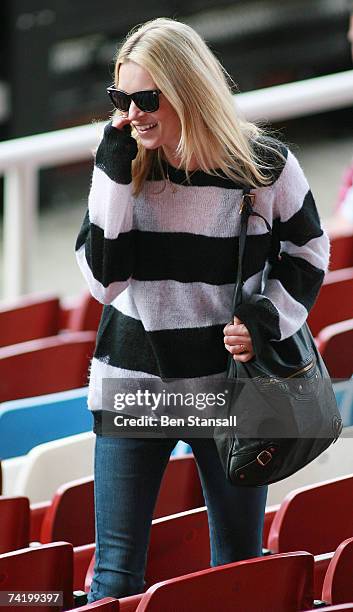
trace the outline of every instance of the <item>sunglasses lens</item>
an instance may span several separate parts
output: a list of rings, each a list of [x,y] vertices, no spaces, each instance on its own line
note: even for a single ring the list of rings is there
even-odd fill
[[[159,96],[157,92],[151,91],[141,91],[133,95],[133,99],[135,103],[142,111],[147,112],[155,112],[159,107]]]
[[[129,110],[130,102],[130,97],[123,92],[116,90],[108,90],[108,93],[114,105],[117,109],[121,111],[126,112]]]

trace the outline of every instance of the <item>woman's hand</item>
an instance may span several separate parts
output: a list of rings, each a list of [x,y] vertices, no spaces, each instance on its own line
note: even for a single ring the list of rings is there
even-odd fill
[[[224,334],[225,334],[224,341],[226,349],[233,355],[234,360],[243,362],[247,362],[254,357],[253,347],[251,338],[247,328],[237,317],[234,317],[234,322],[227,324],[223,330]]]
[[[122,130],[126,125],[130,125],[130,120],[127,115],[115,115],[112,120],[112,126],[118,129]]]

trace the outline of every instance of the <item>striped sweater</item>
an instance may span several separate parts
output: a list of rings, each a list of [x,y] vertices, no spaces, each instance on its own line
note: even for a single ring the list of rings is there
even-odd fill
[[[224,176],[214,177],[200,170],[193,172],[189,185],[184,171],[164,163],[170,180],[166,183],[159,174],[149,175],[139,196],[132,196],[131,163],[136,154],[136,143],[128,131],[117,130],[108,122],[96,154],[87,212],[76,242],[77,259],[93,296],[105,305],[97,336],[96,346],[91,365],[88,404],[92,410],[102,410],[102,378],[197,378],[222,376],[226,372],[228,355],[224,345],[223,327],[232,319],[232,297],[236,274],[242,186]],[[279,342],[289,337],[302,326],[318,294],[328,263],[330,241],[323,230],[309,185],[295,156],[283,145],[272,140],[279,148],[284,158],[271,173],[271,185],[255,189],[255,208],[276,230],[280,243],[280,257],[270,261],[271,235],[260,217],[250,216],[243,268],[245,301],[237,309],[237,315],[249,329],[255,350],[258,342]]]

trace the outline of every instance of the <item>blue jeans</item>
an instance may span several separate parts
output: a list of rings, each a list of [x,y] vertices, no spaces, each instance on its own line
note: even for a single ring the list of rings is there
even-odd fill
[[[169,438],[127,438],[96,435],[95,462],[96,557],[95,570],[88,601],[92,602],[107,596],[118,598],[144,592],[144,575],[152,517],[163,473],[177,440]],[[262,555],[262,533],[267,491],[267,487],[237,487],[230,484],[224,474],[213,438],[194,438],[184,440],[191,445],[197,464],[207,508],[210,534],[211,567]]]

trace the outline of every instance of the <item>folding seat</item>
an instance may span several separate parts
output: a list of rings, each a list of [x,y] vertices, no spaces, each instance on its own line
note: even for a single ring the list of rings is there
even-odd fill
[[[34,340],[0,349],[0,401],[4,402],[10,400],[51,393],[84,386],[87,382],[87,375],[89,363],[93,352],[95,341],[96,332],[69,332],[56,336]]]
[[[55,494],[52,501],[45,514],[41,528],[40,537],[40,542],[45,543],[61,540],[68,541],[74,546],[92,543],[95,541],[94,519],[94,488],[93,477],[91,476],[61,485]]]
[[[0,497],[0,554],[29,546],[30,511],[29,500],[25,497]]]
[[[36,446],[25,456],[12,488],[15,494],[28,496],[32,504],[50,500],[60,486],[70,481],[90,476],[92,479],[95,437],[94,432],[90,431],[44,443]]]
[[[327,326],[321,330],[316,339],[317,345],[324,360],[331,377],[338,379],[343,379],[350,378],[353,372],[353,354],[352,350],[353,342],[353,318]]]
[[[79,299],[78,304],[73,308],[72,308],[68,317],[67,325],[67,329],[73,331],[83,331],[90,330],[97,331],[102,312],[103,305],[94,298],[89,292],[85,292]]]
[[[289,493],[285,498],[275,516],[270,529],[267,546],[274,553],[298,550],[306,550],[316,555],[327,552],[334,551],[339,544],[353,533],[353,516],[352,512],[353,498],[353,474],[347,476],[300,488]]]
[[[92,429],[92,416],[87,407],[87,387],[62,392],[5,402],[0,406],[0,458],[7,459],[24,456],[33,448],[42,443],[87,431]],[[21,471],[26,460],[19,460],[22,466],[13,466],[16,473],[18,467]],[[12,495],[13,487],[11,482],[10,489]],[[5,486],[7,486],[5,471]],[[8,469],[11,473],[11,465]]]
[[[73,549],[70,543],[58,542],[40,547],[31,547],[0,555],[0,592],[27,591],[47,591],[63,593],[63,609],[73,608]],[[39,606],[34,606],[30,609],[46,612],[62,609],[44,604]],[[7,611],[13,610],[13,606],[6,606],[1,609]]]
[[[68,482],[60,486],[55,495],[52,502],[45,515],[40,535],[40,542],[49,542],[59,539],[68,541],[77,546],[94,542],[94,490],[93,477],[87,477],[76,481]],[[163,477],[154,513],[154,518],[195,507],[203,506],[204,502],[201,486],[193,454],[171,458],[168,463]],[[86,509],[83,516],[81,511],[83,506]]]
[[[324,327],[353,317],[353,267],[331,271],[327,273],[317,299],[308,317],[308,322],[313,335],[316,336]]]
[[[290,492],[302,487],[315,484],[343,476],[353,473],[353,427],[345,427],[340,438],[317,458],[312,462],[291,476],[269,486],[267,501],[268,505],[280,504]],[[349,381],[351,386],[353,392],[353,381]]]
[[[338,231],[333,231],[329,232],[330,242],[330,260],[329,269],[330,271],[353,266],[353,235],[351,230],[347,231],[340,230]]]
[[[352,579],[353,557],[353,536],[342,542],[337,548],[328,567],[323,584],[322,594],[322,598],[326,603],[335,604],[339,604],[353,601],[353,583]],[[342,504],[346,501],[342,499]]]
[[[207,569],[155,584],[143,595],[135,612],[156,612],[178,610],[185,612],[213,612],[218,609],[224,612],[233,612],[237,610],[244,612],[253,612],[257,610],[271,610],[271,612],[291,612],[308,609],[313,603],[312,584],[314,559],[308,552],[296,552],[247,560]],[[125,612],[124,599],[120,599],[120,610]]]
[[[21,297],[11,301],[1,302],[0,309],[0,347],[25,342],[36,339],[56,335],[59,330],[59,322],[60,302],[58,296],[49,294],[34,294]]]
[[[152,523],[145,576],[146,588],[148,588],[157,582],[204,569],[209,568],[210,564],[210,549],[208,519],[206,506],[158,519],[154,519]],[[85,567],[89,567],[85,581],[85,590],[88,590],[93,576],[94,558],[89,565],[88,559],[93,550],[81,548],[75,550],[75,556],[77,551],[77,572],[78,580],[75,584],[75,588],[83,588],[81,582]],[[276,509],[268,509],[267,513],[273,514]]]

